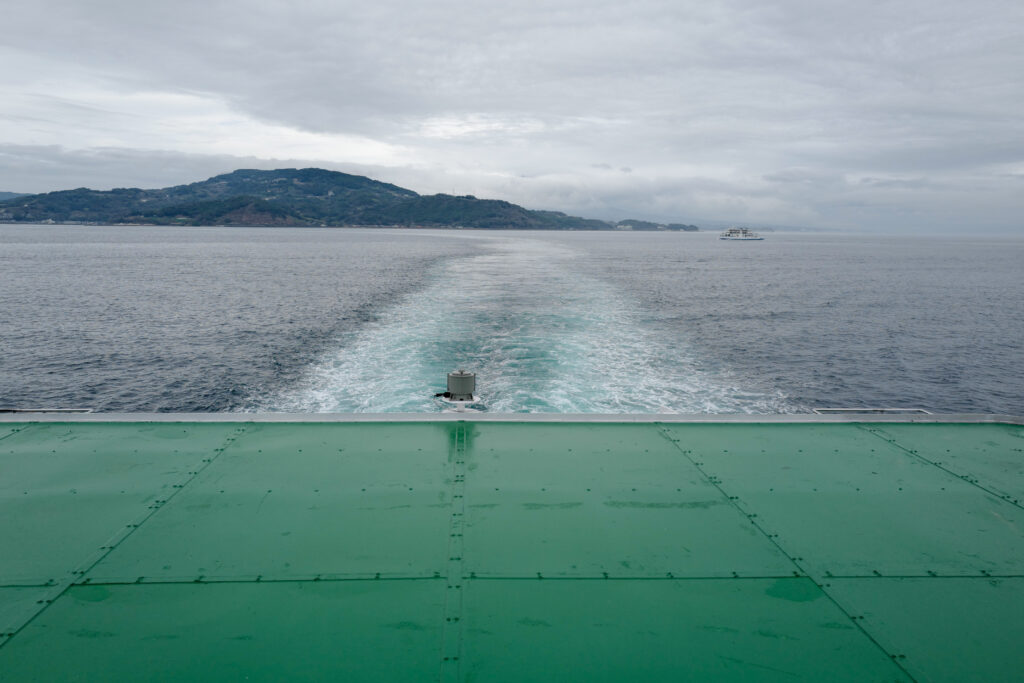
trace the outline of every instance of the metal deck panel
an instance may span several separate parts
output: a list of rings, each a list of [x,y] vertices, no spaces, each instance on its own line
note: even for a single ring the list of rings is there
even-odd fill
[[[467,426],[466,461],[467,465],[465,550],[467,570],[481,576],[526,576],[629,577],[791,576],[797,567],[764,536],[654,425],[536,425],[524,430],[521,425],[484,423]]]
[[[991,578],[913,578],[909,579],[831,579],[826,590],[857,617],[860,622],[917,680],[956,683],[968,682],[1019,681],[1024,675],[1024,578],[1001,579]]]
[[[609,487],[590,492],[557,490],[527,492],[470,492],[467,496],[465,551],[467,569],[482,577],[536,576],[555,577],[640,577],[791,576],[798,568],[727,501],[710,498],[717,491],[699,492],[694,499],[692,488],[674,497]]]
[[[872,430],[893,441],[897,445],[954,473],[1024,504],[1024,427],[1016,425],[979,424],[969,425],[933,425],[886,424],[872,426]]]
[[[462,676],[465,681],[558,681],[562,682],[629,681],[902,681],[910,679],[809,579],[792,578],[775,580],[719,579],[705,580],[471,581],[466,593],[465,636]]]
[[[27,428],[27,425],[22,425],[0,424],[0,440],[1,440],[22,429]]]
[[[815,576],[940,575],[1020,574],[1024,557],[1024,510],[891,444],[859,425],[776,425],[770,428],[753,425],[688,425],[665,427],[696,462],[766,530],[786,552]]]
[[[324,576],[432,576],[444,570],[450,500],[446,478],[452,426],[413,423],[386,427],[345,423],[301,425],[254,425],[148,522],[111,552],[88,576],[93,581],[175,580],[256,578],[273,579]]]
[[[156,501],[168,496],[206,456],[213,456],[229,435],[238,431],[240,425],[172,425],[36,424],[0,441],[0,515],[5,521],[0,527],[0,548],[18,549],[0,553],[0,585],[57,583],[112,540],[126,525],[144,518]]]
[[[5,681],[419,681],[437,680],[441,627],[437,616],[443,606],[444,586],[441,580],[214,584],[181,584],[74,587],[0,650],[0,676]]]
[[[525,428],[523,423],[466,423],[466,447],[469,458],[467,465],[473,485],[482,488],[530,488],[554,484],[579,486],[584,489],[594,485],[608,485],[610,481],[627,488],[638,486],[671,492],[682,483],[704,481],[703,477],[652,424],[564,424],[536,423]]]
[[[49,598],[50,589],[43,587],[0,587],[0,644],[20,627],[30,617],[39,610],[39,601]]]

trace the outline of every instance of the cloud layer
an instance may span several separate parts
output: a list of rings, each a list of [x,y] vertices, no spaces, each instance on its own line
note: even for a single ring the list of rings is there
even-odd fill
[[[991,0],[943,5],[914,1],[824,5],[802,1],[693,3],[524,0],[506,7],[472,2],[282,2],[270,0],[155,3],[42,0],[8,10],[0,56],[0,190],[41,191],[71,187],[155,186],[186,182],[241,166],[271,168],[284,162],[362,172],[424,192],[470,193],[596,217],[789,224],[854,229],[1024,230],[1024,120],[1018,115],[1024,106],[1024,4]]]

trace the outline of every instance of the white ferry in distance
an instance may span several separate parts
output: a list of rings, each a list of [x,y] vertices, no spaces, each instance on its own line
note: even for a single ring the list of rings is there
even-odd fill
[[[758,234],[746,228],[742,228],[732,227],[720,234],[720,240],[741,240],[746,241],[763,240],[764,238]]]

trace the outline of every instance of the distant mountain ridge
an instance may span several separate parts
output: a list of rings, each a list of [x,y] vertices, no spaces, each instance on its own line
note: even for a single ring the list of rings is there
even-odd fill
[[[0,222],[75,222],[120,224],[306,226],[396,226],[551,229],[612,229],[607,222],[569,216],[561,212],[532,211],[508,202],[442,194],[425,196],[404,188],[360,176],[314,168],[272,170],[239,170],[196,183],[152,190],[128,188],[100,191],[85,188],[16,197],[0,203]]]
[[[561,212],[529,210],[509,202],[443,194],[422,195],[410,190],[362,176],[315,168],[266,170],[243,169],[213,177],[204,181],[160,189],[117,188],[106,192],[84,188],[31,195],[14,195],[6,200],[0,192],[0,222],[40,223],[63,222],[109,224],[278,226],[377,226],[506,229],[599,230],[624,229],[609,222],[572,216]],[[645,224],[641,229],[697,229],[693,226]]]
[[[0,191],[0,202],[6,201],[17,197],[24,196],[24,193],[4,192]]]

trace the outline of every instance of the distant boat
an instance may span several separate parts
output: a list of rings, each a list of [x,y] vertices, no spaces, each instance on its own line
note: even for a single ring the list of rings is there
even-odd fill
[[[746,228],[740,228],[732,227],[720,234],[720,240],[741,240],[746,241],[763,240],[764,238],[758,234]]]

